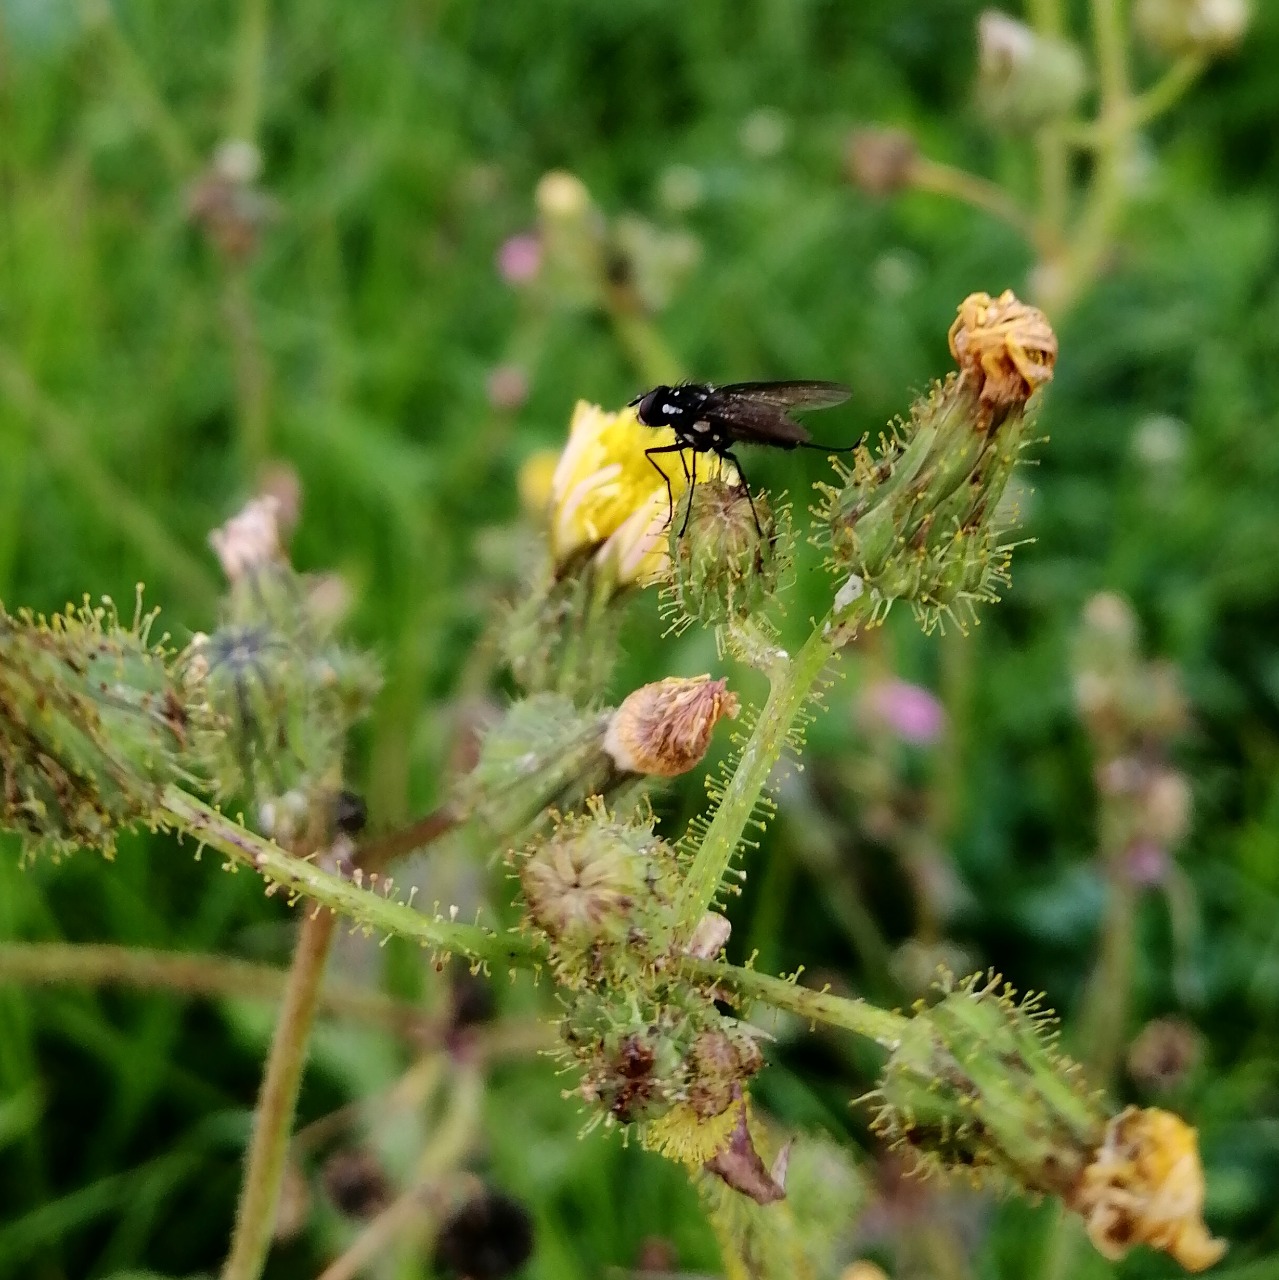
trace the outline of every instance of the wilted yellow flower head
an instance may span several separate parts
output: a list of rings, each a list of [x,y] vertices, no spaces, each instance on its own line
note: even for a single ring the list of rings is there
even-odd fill
[[[963,375],[977,384],[982,405],[1002,417],[1011,406],[1024,404],[1037,388],[1051,380],[1058,350],[1057,338],[1042,311],[1018,300],[1011,290],[1005,290],[996,300],[982,292],[971,294],[961,305],[948,336],[951,351]]]
[[[667,563],[663,536],[670,514],[670,498],[660,475],[645,454],[645,449],[675,442],[671,428],[653,429],[641,425],[631,407],[612,414],[581,400],[575,407],[568,441],[552,477],[550,489],[551,555],[559,567],[579,553],[595,549],[596,560],[611,566],[619,583],[648,583],[661,575]],[[684,470],[673,453],[664,457],[675,504],[687,486]],[[721,474],[717,459],[700,467],[709,476]]]
[[[1090,1241],[1106,1258],[1119,1259],[1135,1244],[1145,1244],[1166,1252],[1188,1271],[1199,1272],[1215,1264],[1227,1250],[1225,1242],[1212,1238],[1203,1222],[1204,1180],[1199,1158],[1196,1131],[1177,1116],[1161,1109],[1128,1107],[1109,1122],[1105,1138],[1083,1175],[1073,1206],[1084,1216]]]

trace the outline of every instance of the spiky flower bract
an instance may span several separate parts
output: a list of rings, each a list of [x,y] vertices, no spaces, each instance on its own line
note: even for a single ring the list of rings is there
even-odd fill
[[[677,629],[693,621],[705,626],[739,622],[761,612],[783,584],[794,559],[789,507],[775,508],[764,493],[751,497],[744,486],[715,478],[695,485],[679,502],[666,537],[669,560],[668,589]]]

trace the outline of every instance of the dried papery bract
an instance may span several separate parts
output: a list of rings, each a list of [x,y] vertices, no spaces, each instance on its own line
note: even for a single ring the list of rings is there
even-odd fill
[[[1027,434],[1027,407],[1037,391],[1051,379],[1057,351],[1056,337],[1043,314],[1006,292],[995,299],[983,293],[966,298],[948,336],[959,370],[914,403],[909,418],[881,440],[878,452],[859,447],[850,467],[837,466],[843,484],[824,486],[822,539],[829,547],[828,564],[838,578],[834,623],[862,612],[868,592],[873,616],[882,616],[895,600],[908,601],[928,628],[946,613],[968,613],[980,602],[996,599],[1008,573],[1011,548],[1004,543],[1000,501]]]
[[[709,675],[690,678],[672,677],[642,687],[627,697],[610,718],[603,746],[621,771],[672,778],[695,767],[706,754],[715,724],[723,717],[736,718],[740,702],[727,688],[727,680],[712,680]]]

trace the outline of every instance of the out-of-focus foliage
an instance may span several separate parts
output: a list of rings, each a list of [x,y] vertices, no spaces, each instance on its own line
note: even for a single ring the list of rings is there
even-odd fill
[[[909,128],[923,151],[1034,196],[1031,154],[1022,138],[994,136],[972,99],[978,5],[967,0],[700,0],[696,3],[254,0],[219,7],[146,0],[0,0],[0,599],[51,613],[89,589],[127,601],[141,578],[178,642],[214,626],[219,580],[204,538],[285,460],[302,482],[293,562],[344,575],[357,637],[381,655],[386,681],[352,764],[378,830],[430,808],[490,692],[482,635],[525,568],[517,473],[536,450],[560,446],[576,399],[618,408],[648,382],[656,355],[586,304],[519,284],[538,179],[557,167],[580,175],[600,212],[677,366],[699,378],[831,377],[855,387],[852,407],[823,416],[824,439],[878,432],[947,361],[943,335],[959,298],[1025,285],[1031,254],[1000,222],[933,194],[871,200],[843,177],[845,138],[866,121]],[[1101,589],[1128,596],[1143,624],[1145,652],[1177,664],[1191,714],[1171,753],[1193,787],[1194,820],[1176,863],[1138,896],[1126,1039],[1173,1013],[1199,1030],[1202,1058],[1164,1094],[1137,1068],[1113,1082],[1117,1101],[1168,1101],[1200,1128],[1211,1227],[1234,1244],[1221,1273],[1263,1277],[1279,1259],[1279,492],[1279,10],[1258,1],[1248,37],[1158,122],[1125,171],[1127,221],[1100,281],[1054,322],[1061,348],[1036,466],[1019,472],[1024,529],[1012,586],[971,635],[926,640],[898,616],[850,656],[749,872],[729,953],[775,972],[801,964],[887,1000],[915,993],[938,959],[960,969],[992,964],[1066,1013],[1071,1053],[1089,1059],[1084,1008],[1106,901],[1089,738],[1075,711],[1070,648],[1085,601]],[[0,985],[0,1273],[45,1277],[209,1271],[222,1258],[269,1020],[258,1004]],[[484,1170],[532,1209],[538,1236],[529,1276],[569,1280],[635,1264],[645,1237],[664,1237],[684,1269],[718,1267],[713,1238],[681,1171],[613,1140],[576,1138],[551,1063],[532,1057],[498,1070],[484,1100]],[[166,838],[126,837],[111,866],[89,856],[25,869],[0,856],[0,937],[219,951],[271,962],[286,958],[296,920],[247,876],[225,875]],[[965,1197],[922,1213],[919,1190],[867,1157],[858,1247],[890,1265],[928,1267],[924,1221],[972,1250],[972,1277],[1039,1274],[1053,1210]],[[755,1094],[785,1131],[818,1126],[874,1147],[848,1097],[869,1086],[876,1061],[834,1035],[787,1044]],[[398,1041],[337,1022],[318,1035],[300,1121],[388,1086],[407,1061]],[[704,631],[666,637],[651,591],[634,604],[611,701],[650,678],[723,670],[751,698],[760,682],[717,657]],[[438,1006],[441,983],[413,951],[352,941],[332,961],[341,975]],[[888,672],[939,691],[947,724],[932,746],[867,709]],[[410,872],[424,896],[475,905],[493,873],[453,847]],[[347,1228],[321,1210],[272,1260],[271,1276],[314,1276]],[[821,455],[754,455],[751,479],[790,494],[801,529]],[[818,594],[818,552],[803,547],[783,643],[802,635]],[[671,790],[659,814],[675,834],[703,800],[698,779]],[[1123,1276],[1173,1275],[1172,1263],[1134,1254]],[[537,991],[498,983],[504,1010],[532,1009]],[[223,147],[256,137],[262,172]],[[1106,1275],[1110,1265],[1088,1256],[1069,1275]],[[1139,50],[1135,74],[1148,83],[1159,69]]]

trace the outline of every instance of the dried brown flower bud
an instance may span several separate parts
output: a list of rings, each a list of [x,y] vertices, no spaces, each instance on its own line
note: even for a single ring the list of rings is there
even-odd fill
[[[390,1203],[391,1189],[385,1172],[372,1152],[363,1148],[351,1148],[337,1151],[325,1161],[321,1173],[321,1180],[329,1200],[342,1214],[359,1219],[373,1218]]]
[[[845,151],[845,167],[849,178],[861,190],[872,196],[885,196],[894,194],[910,186],[918,156],[917,146],[913,136],[903,129],[868,127],[855,130],[850,136]]]
[[[1194,1026],[1182,1018],[1169,1017],[1153,1020],[1144,1027],[1129,1049],[1127,1060],[1128,1073],[1135,1082],[1148,1089],[1165,1092],[1175,1088],[1195,1069],[1203,1054],[1203,1038]]]
[[[604,738],[604,749],[622,771],[671,778],[694,768],[707,752],[713,727],[723,716],[737,717],[740,700],[726,688],[726,680],[712,680],[708,674],[691,678],[672,677],[641,687],[626,698],[612,716]]]
[[[1072,1205],[1085,1219],[1089,1238],[1098,1251],[1111,1260],[1122,1258],[1135,1244],[1145,1244],[1165,1252],[1187,1270],[1199,1273],[1221,1259],[1228,1246],[1210,1235],[1201,1218],[1205,1189],[1195,1130],[1177,1116],[1164,1110],[1129,1107],[1111,1120],[1102,1143],[1072,1197]]]
[[[1010,290],[1006,290],[995,300],[982,291],[966,297],[948,334],[950,349],[964,377],[977,382],[981,402],[999,420],[1012,406],[1024,404],[1039,387],[1051,380],[1058,350],[1057,339],[1045,315],[1039,309],[1020,302]]]

